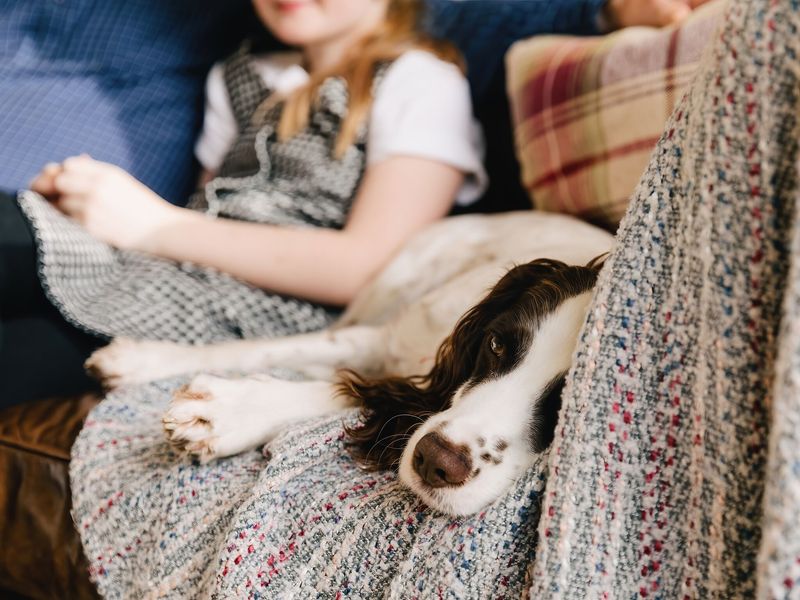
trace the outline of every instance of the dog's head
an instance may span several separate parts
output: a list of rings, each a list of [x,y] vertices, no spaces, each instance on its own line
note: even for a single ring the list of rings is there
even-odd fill
[[[601,262],[596,259],[585,266],[570,266],[555,260],[540,259],[511,269],[479,304],[465,314],[438,350],[435,365],[428,375],[409,379],[393,378],[369,382],[352,374],[343,384],[344,392],[360,400],[364,405],[363,426],[348,431],[354,456],[371,468],[398,468],[400,480],[429,505],[449,514],[472,514],[502,495],[552,442],[561,401],[561,392]]]

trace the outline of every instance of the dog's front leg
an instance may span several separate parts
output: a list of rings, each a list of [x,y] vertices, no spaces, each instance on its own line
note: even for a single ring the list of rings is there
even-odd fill
[[[337,369],[350,368],[365,374],[380,372],[383,367],[386,331],[383,327],[354,326],[280,338],[266,339],[238,340],[203,346],[189,346],[157,341],[137,341],[126,339],[116,339],[109,345],[95,352],[86,362],[87,369],[108,387],[147,382],[181,374],[204,371],[218,372],[229,371],[256,372],[277,366],[292,369],[312,379],[332,380]]]
[[[207,375],[198,375],[187,385],[177,391],[169,408],[162,419],[168,440],[174,447],[197,457],[203,462],[235,454],[261,446],[280,432],[291,422],[324,415],[340,410],[348,406],[348,400],[335,392],[334,386],[328,382],[315,381],[303,382],[286,381],[263,375],[238,379],[230,379]]]

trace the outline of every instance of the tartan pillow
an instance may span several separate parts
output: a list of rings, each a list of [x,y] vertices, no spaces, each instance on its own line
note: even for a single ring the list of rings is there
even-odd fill
[[[537,37],[515,43],[507,54],[508,89],[523,183],[537,209],[571,214],[614,230],[627,208],[628,200],[646,166],[667,119],[689,83],[705,47],[719,21],[724,0],[716,0],[699,9],[681,26],[666,29],[630,28],[602,37],[581,38],[558,36]]]

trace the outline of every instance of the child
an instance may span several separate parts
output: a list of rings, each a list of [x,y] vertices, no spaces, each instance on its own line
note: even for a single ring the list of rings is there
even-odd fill
[[[75,393],[90,386],[81,367],[90,351],[116,336],[202,343],[240,337],[287,335],[325,327],[410,235],[447,213],[454,201],[471,202],[485,187],[480,133],[471,113],[469,91],[454,51],[417,31],[419,0],[254,0],[258,16],[277,38],[300,51],[257,58],[244,50],[213,69],[209,77],[206,123],[195,153],[206,169],[203,188],[186,209],[173,207],[120,169],[80,155],[45,167],[19,199],[21,215],[13,202],[0,201],[0,226],[6,231],[0,257],[6,268],[0,280],[0,296],[4,301],[3,346],[0,350],[0,397],[5,405],[52,393]],[[646,4],[678,6],[682,11],[664,12],[665,21],[680,17],[687,9],[683,0],[611,0],[604,14],[608,23],[628,24]]]
[[[256,11],[275,36],[302,51],[258,57],[242,51],[213,69],[209,77],[206,122],[195,152],[205,169],[205,188],[190,201],[191,211],[170,205],[116,167],[81,156],[45,168],[19,202],[35,233],[42,287],[65,320],[81,331],[71,362],[77,372],[88,351],[114,335],[200,343],[239,337],[283,335],[323,328],[410,235],[448,212],[455,198],[464,203],[476,199],[485,185],[480,131],[472,116],[468,86],[452,49],[417,32],[418,2],[409,0],[329,0],[321,3],[257,0]],[[24,400],[31,390],[18,388],[0,395],[6,404]],[[20,285],[2,296],[21,296]],[[23,376],[9,373],[3,384]],[[29,341],[46,346],[47,339]]]

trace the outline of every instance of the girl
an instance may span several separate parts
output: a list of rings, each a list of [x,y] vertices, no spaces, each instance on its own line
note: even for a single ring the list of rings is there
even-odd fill
[[[205,168],[205,188],[192,199],[189,210],[172,206],[118,168],[81,156],[45,168],[18,200],[23,212],[3,221],[22,238],[31,224],[39,254],[39,274],[48,300],[39,297],[32,256],[21,256],[5,279],[2,297],[10,299],[6,314],[26,315],[35,300],[35,310],[49,317],[46,335],[8,325],[2,356],[3,403],[15,403],[43,393],[77,391],[86,384],[81,365],[88,352],[114,335],[199,343],[238,337],[283,335],[323,328],[410,235],[448,212],[455,198],[470,203],[485,187],[480,132],[472,116],[468,86],[451,47],[431,40],[417,32],[417,0],[326,0],[322,2],[259,0],[254,4],[261,19],[278,39],[302,51],[257,57],[242,51],[213,69],[209,77],[206,122],[195,152]],[[19,356],[26,346],[49,352],[55,338],[64,354],[46,361],[55,370],[41,383],[41,358],[25,368]],[[11,202],[3,202],[5,213],[16,211]]]
[[[416,29],[420,0],[254,0],[258,16],[277,38],[301,51],[258,57],[243,51],[213,69],[209,77],[205,128],[195,151],[204,168],[204,189],[191,200],[190,210],[173,207],[117,167],[80,156],[46,166],[16,202],[0,200],[0,292],[3,314],[0,354],[0,399],[6,405],[54,393],[75,393],[93,386],[81,367],[87,355],[114,335],[202,343],[237,337],[285,335],[323,328],[406,239],[425,225],[445,215],[455,199],[465,204],[477,198],[486,185],[480,132],[472,117],[468,88],[453,48],[427,38]],[[683,18],[690,8],[685,0],[610,0],[601,17],[608,25],[662,24]]]

